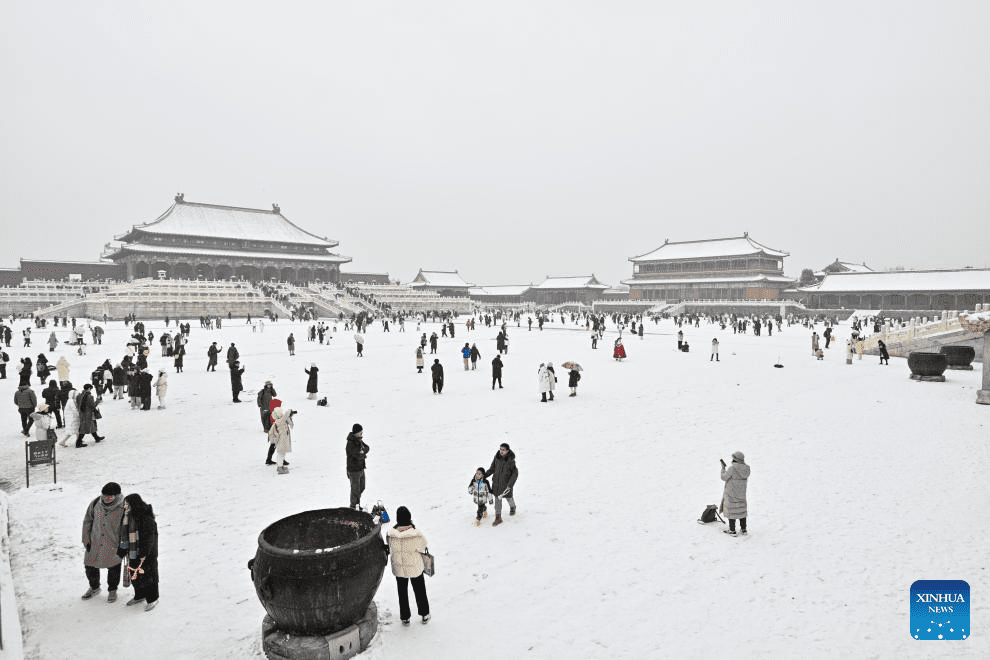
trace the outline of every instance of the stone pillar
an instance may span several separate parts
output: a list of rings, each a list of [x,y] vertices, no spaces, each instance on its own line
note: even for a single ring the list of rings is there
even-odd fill
[[[982,387],[977,394],[977,403],[980,404],[990,405],[990,329],[983,334],[982,377]]]

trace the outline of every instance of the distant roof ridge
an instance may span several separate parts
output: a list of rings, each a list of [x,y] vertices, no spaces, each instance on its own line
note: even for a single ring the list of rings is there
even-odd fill
[[[746,231],[740,236],[733,236],[714,238],[679,241],[672,241],[665,239],[664,243],[656,248],[635,256],[628,258],[629,261],[633,261],[656,252],[667,246],[684,245],[692,245],[717,242],[745,240],[752,246],[762,248],[779,254],[785,256],[791,256],[787,251],[775,248],[759,242],[749,236],[748,231]],[[685,258],[697,258],[695,257],[682,257]]]
[[[851,271],[841,272],[833,272],[827,273],[827,276],[875,275],[914,273],[944,272],[981,271],[990,271],[990,267],[957,267],[955,268],[939,268],[917,269],[889,270],[885,270],[862,272]]]

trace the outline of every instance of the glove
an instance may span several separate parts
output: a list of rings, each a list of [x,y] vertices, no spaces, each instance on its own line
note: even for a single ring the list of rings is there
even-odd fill
[[[494,498],[493,496],[489,496],[488,504],[493,504],[494,502]]]

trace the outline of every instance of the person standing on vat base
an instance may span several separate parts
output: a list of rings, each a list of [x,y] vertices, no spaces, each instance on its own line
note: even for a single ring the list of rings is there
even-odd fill
[[[350,507],[361,511],[360,498],[366,486],[365,475],[366,462],[365,458],[370,450],[369,446],[363,441],[363,428],[361,424],[355,423],[352,428],[352,432],[347,436],[346,453],[346,473],[350,483]]]
[[[412,523],[411,514],[405,506],[399,506],[396,512],[396,525],[386,533],[393,574],[396,578],[401,621],[405,626],[410,623],[411,613],[408,595],[408,585],[411,581],[417,605],[417,610],[424,624],[428,623],[431,617],[428,598],[425,585],[424,566],[422,555],[427,549],[426,537]]]
[[[107,569],[108,603],[116,601],[121,572],[121,558],[117,553],[120,544],[121,524],[124,512],[124,500],[120,486],[115,482],[109,482],[103,488],[100,496],[93,500],[87,508],[82,529],[82,542],[86,550],[84,561],[85,573],[90,586],[81,598],[86,601],[100,592],[100,569]]]
[[[741,451],[737,451],[732,454],[732,464],[727,468],[723,460],[721,470],[721,478],[725,483],[722,500],[719,511],[729,520],[729,529],[723,531],[732,536],[736,535],[735,523],[736,519],[740,520],[740,534],[747,535],[747,485],[751,470],[750,466],[744,462],[744,455]]]

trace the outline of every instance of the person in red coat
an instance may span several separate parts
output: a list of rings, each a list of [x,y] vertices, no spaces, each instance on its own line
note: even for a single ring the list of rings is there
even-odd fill
[[[614,347],[613,356],[617,361],[626,358],[626,353],[624,347],[620,339],[616,339]]]

